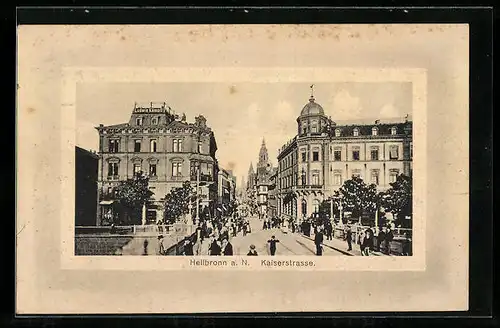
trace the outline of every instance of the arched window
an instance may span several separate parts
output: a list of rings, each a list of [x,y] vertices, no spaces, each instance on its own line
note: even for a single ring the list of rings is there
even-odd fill
[[[391,135],[396,135],[397,133],[397,128],[396,127],[392,127],[391,130]]]
[[[341,135],[341,130],[337,128],[336,130],[335,128],[335,137],[340,137]]]
[[[305,216],[307,215],[307,203],[305,199],[303,199],[301,205],[302,209],[301,207],[302,211],[302,215]]]
[[[158,123],[157,119],[156,118],[152,118],[152,125],[157,125]]]
[[[378,128],[377,127],[373,127],[372,130],[372,134],[373,136],[377,136],[378,134]]]
[[[304,169],[302,169],[301,176],[301,185],[304,186],[306,185],[306,173]]]
[[[150,140],[150,152],[157,152],[157,141],[153,139],[154,140]]]
[[[319,211],[319,206],[320,204],[318,199],[314,199],[313,202],[313,213],[318,213]]]
[[[138,118],[136,118],[136,125],[142,125],[142,118],[140,117]]]
[[[359,137],[359,129],[358,128],[354,128],[353,132],[353,136],[357,137],[358,135]]]

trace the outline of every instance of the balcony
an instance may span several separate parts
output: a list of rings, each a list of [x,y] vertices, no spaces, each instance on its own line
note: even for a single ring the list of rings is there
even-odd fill
[[[118,181],[120,178],[120,176],[118,175],[108,175],[107,180],[112,181]]]
[[[213,178],[212,175],[208,174],[200,174],[200,182],[213,182]],[[191,174],[191,181],[197,181],[197,175],[195,174]]]
[[[176,181],[180,182],[183,181],[187,181],[188,179],[187,177],[180,175],[176,175],[178,176],[172,176],[170,177],[170,181]]]

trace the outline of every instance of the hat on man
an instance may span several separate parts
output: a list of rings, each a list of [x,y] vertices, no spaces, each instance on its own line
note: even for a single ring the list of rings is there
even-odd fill
[[[254,250],[256,248],[255,245],[251,244],[253,245],[250,245],[250,249]]]

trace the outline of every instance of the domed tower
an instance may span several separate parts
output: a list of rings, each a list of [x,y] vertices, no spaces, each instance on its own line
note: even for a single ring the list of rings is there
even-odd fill
[[[328,124],[328,119],[325,115],[324,110],[320,104],[316,103],[313,93],[313,89],[314,85],[311,85],[311,96],[308,103],[304,106],[297,120],[298,126],[298,135],[301,136],[312,134],[321,134],[323,130]]]

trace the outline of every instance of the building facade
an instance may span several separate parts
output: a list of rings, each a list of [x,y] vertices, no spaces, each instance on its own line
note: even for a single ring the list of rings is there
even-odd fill
[[[272,217],[279,215],[278,210],[278,193],[277,184],[278,170],[277,168],[273,168],[269,178],[268,193],[268,215]]]
[[[320,204],[342,186],[343,182],[354,176],[360,177],[368,184],[374,183],[379,190],[387,189],[400,173],[412,177],[412,123],[409,119],[368,122],[347,122],[340,125],[326,116],[321,105],[316,102],[312,95],[308,103],[304,106],[297,120],[297,135],[289,141],[279,150],[277,183],[278,207],[279,214],[299,221],[319,211]]]
[[[97,190],[99,156],[95,152],[86,150],[79,147],[75,147],[75,226],[95,226],[97,223],[96,216],[98,195]]]
[[[269,209],[269,201],[268,196],[269,194],[270,178],[273,172],[273,167],[269,160],[268,151],[264,140],[263,138],[259,154],[259,159],[257,165],[256,171],[253,177],[254,181],[254,190],[256,198],[257,210],[259,217],[270,216]]]
[[[201,207],[208,207],[212,214],[214,209],[217,196],[217,165],[216,154],[217,146],[214,134],[208,126],[205,118],[201,115],[196,117],[194,123],[187,123],[184,115],[176,115],[166,103],[151,103],[144,105],[135,104],[128,122],[120,124],[107,126],[101,125],[96,128],[99,134],[98,192],[99,198],[97,214],[99,224],[110,224],[112,217],[119,215],[115,210],[114,188],[122,181],[133,178],[135,174],[141,172],[149,177],[149,187],[154,194],[153,204],[147,209],[147,223],[153,223],[162,218],[160,210],[160,205],[164,197],[174,188],[182,186],[183,182],[190,180],[194,188],[199,180],[205,185],[199,189]]]
[[[224,168],[219,167],[218,176],[218,208],[219,212],[223,215],[228,215],[228,210],[231,203],[236,200],[236,180],[231,171],[223,169]]]

